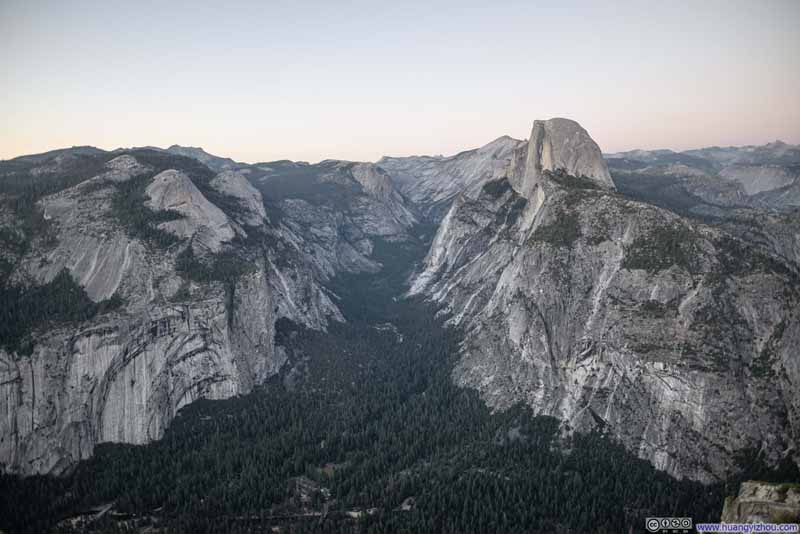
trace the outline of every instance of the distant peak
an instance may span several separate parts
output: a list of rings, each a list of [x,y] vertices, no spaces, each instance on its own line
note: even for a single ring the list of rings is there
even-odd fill
[[[500,153],[512,150],[524,142],[523,141],[515,139],[507,135],[503,135],[486,144],[478,149],[478,153],[485,153],[489,152],[496,153]]]
[[[778,148],[779,147],[784,147],[789,146],[788,144],[780,140],[776,140],[772,142],[767,144],[767,146],[772,147]]]
[[[515,139],[508,135],[503,135],[490,142],[485,146],[499,145],[504,144],[510,144],[522,142],[519,140]]]
[[[242,165],[229,158],[225,158],[213,155],[205,151],[202,147],[183,146],[174,144],[165,150],[167,152],[196,159],[210,168],[217,171],[228,169],[236,168]]]
[[[183,151],[200,152],[205,154],[209,154],[201,147],[187,146],[177,145],[179,144],[174,144],[165,149],[168,151]]]

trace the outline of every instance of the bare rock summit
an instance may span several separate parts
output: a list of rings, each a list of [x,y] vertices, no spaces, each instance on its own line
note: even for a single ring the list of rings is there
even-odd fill
[[[524,158],[518,155],[510,176],[512,185],[520,193],[526,197],[540,184],[546,171],[563,171],[572,176],[588,178],[601,188],[611,190],[616,189],[601,151],[596,142],[589,136],[588,132],[575,121],[562,118],[554,118],[547,120],[536,120],[533,125],[530,138],[526,147],[527,153]]]

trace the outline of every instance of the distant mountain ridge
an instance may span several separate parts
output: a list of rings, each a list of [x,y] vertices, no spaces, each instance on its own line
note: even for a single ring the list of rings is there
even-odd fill
[[[699,157],[703,159],[710,159],[722,162],[728,162],[748,157],[759,157],[763,159],[772,160],[786,156],[793,157],[793,152],[800,152],[800,145],[794,145],[777,140],[762,145],[718,146],[717,145],[695,149],[689,149],[681,151],[677,151],[670,149],[634,149],[626,151],[610,153],[604,153],[604,157],[611,159],[622,158],[643,160],[643,161],[669,155],[682,154]]]
[[[792,145],[778,140],[767,144],[723,147],[716,146],[678,151],[669,149],[635,150],[603,154],[613,172],[624,173],[638,171],[666,176],[699,175],[726,179],[722,187],[736,188],[737,183],[741,184],[746,195],[754,196],[760,193],[774,193],[761,195],[764,204],[779,207],[796,205],[793,195],[800,169],[800,145]],[[384,156],[375,163],[390,172],[399,190],[419,204],[434,204],[450,200],[460,191],[475,192],[477,185],[502,173],[512,151],[527,142],[504,135],[476,149],[467,150],[451,156],[435,156],[421,155],[397,157]],[[287,160],[249,164],[210,154],[202,148],[174,144],[166,148],[147,146],[141,148],[190,157],[217,171],[246,169],[246,172],[273,164],[310,165],[305,162],[291,162]],[[79,146],[12,158],[5,161],[24,163],[43,161],[58,156],[95,155],[105,153],[121,153],[136,148],[107,151],[91,146]]]
[[[632,189],[637,189],[637,182],[655,181],[660,187],[671,186],[712,205],[790,209],[800,207],[800,145],[792,145],[779,141],[759,146],[727,147],[714,147],[676,152],[669,150],[636,150],[606,155],[610,168],[621,182],[628,183]]]

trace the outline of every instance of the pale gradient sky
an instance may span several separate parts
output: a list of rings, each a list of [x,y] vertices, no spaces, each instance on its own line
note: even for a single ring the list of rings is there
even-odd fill
[[[759,144],[777,139],[800,144],[800,0],[601,2],[478,2],[278,1],[166,3],[154,2],[0,0],[0,159],[67,146],[89,144],[108,149],[131,146],[183,144],[203,147],[210,152],[247,162],[284,159],[316,161],[327,157],[373,161],[383,155],[450,154],[483,144],[503,134],[526,139],[533,119],[563,116],[579,120],[606,152],[638,148],[693,148],[711,145]]]

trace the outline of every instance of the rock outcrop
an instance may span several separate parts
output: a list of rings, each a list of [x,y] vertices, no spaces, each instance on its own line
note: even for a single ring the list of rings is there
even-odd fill
[[[150,180],[154,171],[127,154],[108,161],[107,172],[40,200],[38,206],[49,221],[53,234],[35,239],[16,266],[10,281],[35,286],[49,281],[65,268],[95,303],[115,296],[122,306],[80,323],[34,325],[31,355],[0,349],[0,464],[6,473],[63,473],[92,453],[97,442],[145,443],[159,438],[180,407],[199,398],[222,398],[245,393],[279,370],[286,357],[274,344],[275,321],[282,317],[314,329],[325,329],[330,320],[344,320],[328,292],[321,286],[321,277],[298,244],[286,240],[285,229],[262,226],[263,237],[247,249],[233,249],[226,241],[233,236],[229,215],[205,198],[187,175],[178,170],[165,170]],[[119,193],[117,186],[133,179],[145,181],[151,206],[179,211],[181,228],[166,227],[183,239],[165,249],[131,234],[112,209],[112,198]],[[205,261],[214,263],[214,250],[233,256],[240,255],[246,268],[233,278],[197,283],[176,270],[178,259],[200,238],[207,246]],[[259,191],[221,186],[234,203],[243,200],[237,191],[256,196]],[[260,213],[256,206],[247,216]]]
[[[524,141],[517,140],[507,136],[503,136],[480,148],[466,151],[450,157],[436,156],[384,157],[378,162],[379,166],[387,170],[403,195],[407,198],[426,216],[438,220],[444,215],[452,202],[460,194],[471,196],[477,195],[485,182],[505,176],[515,150],[526,145]]]
[[[786,187],[794,183],[800,176],[800,169],[795,172],[782,166],[774,165],[733,165],[723,169],[719,174],[723,178],[741,183],[747,195],[753,195]]]
[[[264,380],[282,362],[273,354],[271,323],[260,331],[255,323],[234,321],[231,314],[241,317],[244,312],[226,310],[224,295],[212,293],[203,301],[171,305],[151,305],[135,314],[113,314],[80,329],[56,329],[45,332],[38,340],[33,354],[24,359],[0,350],[0,381],[3,385],[4,418],[0,424],[0,455],[6,471],[21,473],[64,473],[77,461],[90,456],[96,443],[117,442],[140,444],[159,438],[180,407],[199,398],[224,398],[250,391],[254,384]],[[273,318],[273,302],[262,272],[258,286],[262,299],[257,305],[264,318]],[[236,350],[234,340],[243,337],[260,340],[246,351]]]
[[[201,162],[209,168],[216,171],[231,170],[236,170],[247,166],[244,164],[238,163],[231,159],[217,156],[210,154],[200,147],[188,147],[177,145],[173,145],[163,151],[174,154],[191,158]]]
[[[175,170],[166,170],[153,178],[145,193],[150,199],[146,205],[155,211],[171,211],[183,216],[172,220],[160,223],[158,227],[181,238],[189,238],[196,237],[198,242],[213,252],[218,252],[223,242],[230,241],[236,234],[231,221],[222,210],[207,200],[185,173]]]
[[[129,156],[120,156],[106,163],[107,171],[74,187],[44,198],[38,204],[45,218],[53,227],[56,243],[54,247],[45,246],[41,243],[23,259],[15,274],[16,283],[25,283],[30,276],[35,283],[42,284],[49,282],[65,267],[85,290],[91,299],[97,302],[110,298],[118,289],[127,276],[136,256],[141,252],[137,244],[132,241],[122,229],[109,224],[103,216],[111,209],[111,196],[114,189],[106,185],[117,182],[125,182],[135,175],[145,172],[149,169]]]
[[[541,184],[545,172],[561,170],[572,176],[588,178],[601,188],[613,190],[615,187],[600,148],[583,128],[577,122],[562,118],[555,118],[544,121],[535,120],[524,157],[524,165],[520,166],[522,153],[516,157],[509,177],[513,186],[524,196],[528,196]]]
[[[405,199],[394,186],[392,179],[384,169],[372,163],[357,163],[352,166],[350,171],[355,180],[360,184],[368,196],[384,205],[388,213],[403,229],[413,226],[418,220],[408,207]]]
[[[326,282],[337,273],[375,272],[382,267],[372,256],[376,241],[398,242],[410,239],[409,230],[418,221],[401,193],[397,192],[391,177],[380,167],[373,164],[329,160],[314,165],[280,162],[256,165],[261,174],[250,179],[279,214],[280,222],[278,230],[284,239],[304,254],[305,262]]]
[[[734,498],[726,498],[720,522],[731,524],[752,523],[775,523],[779,524],[794,523],[800,523],[800,484],[777,484],[754,481],[749,481],[741,484],[738,496]]]
[[[800,303],[797,267],[721,231],[651,205],[636,202],[615,193],[594,143],[583,140],[584,130],[574,127],[552,129],[545,123],[536,124],[524,158],[517,152],[506,179],[486,183],[477,197],[460,196],[443,220],[421,271],[413,280],[410,292],[437,302],[450,317],[449,324],[464,331],[461,358],[452,376],[459,385],[476,388],[491,407],[502,410],[522,401],[538,414],[558,416],[567,431],[602,428],[618,437],[629,449],[672,475],[708,481],[724,478],[737,469],[735,452],[748,448],[760,449],[775,464],[787,454],[797,459],[800,436],[800,356],[800,318],[794,313]],[[569,149],[556,146],[568,139]]]
[[[241,213],[234,215],[241,224],[253,226],[262,226],[268,219],[264,206],[262,195],[248,180],[244,175],[235,171],[223,171],[215,176],[210,185],[219,192],[223,194],[238,200],[241,208]]]

